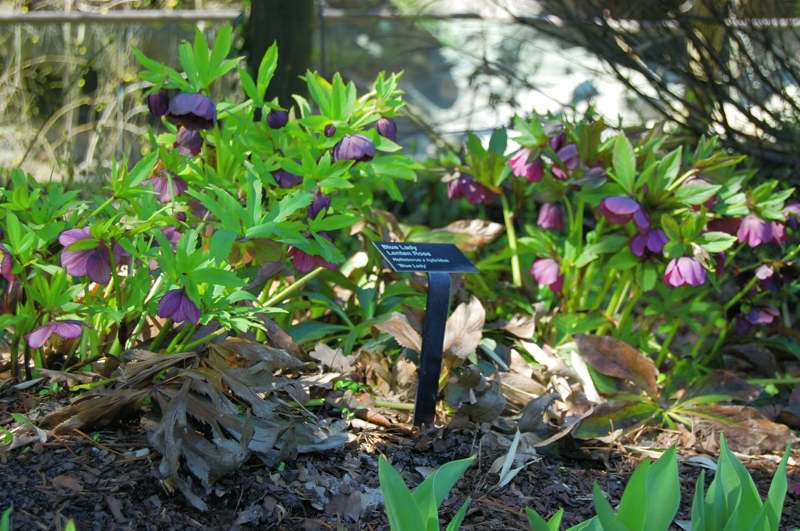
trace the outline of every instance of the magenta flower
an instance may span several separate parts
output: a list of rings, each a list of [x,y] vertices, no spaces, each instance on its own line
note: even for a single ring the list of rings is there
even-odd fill
[[[180,195],[188,189],[187,183],[179,177],[173,175],[165,170],[158,170],[150,179],[150,184],[162,203],[168,203],[176,197]]]
[[[331,123],[330,123],[325,126],[324,131],[324,136],[329,138],[335,135],[336,133],[336,127]]]
[[[157,307],[157,313],[160,317],[170,319],[175,322],[179,322],[188,321],[195,324],[199,321],[200,315],[200,310],[194,302],[188,296],[183,288],[179,288],[168,291],[160,300]]]
[[[678,287],[682,285],[698,286],[704,284],[706,279],[706,272],[702,265],[695,259],[690,257],[681,257],[672,259],[668,264],[663,279],[664,283],[671,287]]]
[[[106,284],[110,281],[111,269],[109,251],[107,245],[102,242],[97,242],[94,247],[88,249],[70,250],[77,242],[91,238],[88,227],[80,229],[70,229],[60,233],[59,240],[63,248],[60,259],[61,264],[70,276],[77,277],[88,276],[89,279],[98,284]],[[126,254],[118,245],[114,245],[114,259],[118,264]]]
[[[280,169],[271,173],[280,188],[290,188],[299,184],[303,181],[303,177],[296,175],[284,170]]]
[[[548,230],[560,231],[563,230],[563,214],[560,206],[553,203],[544,203],[540,208],[537,221],[537,225],[542,228]]]
[[[783,245],[787,240],[785,225],[783,223],[776,221],[771,221],[773,241],[779,245]]]
[[[314,198],[312,202],[308,208],[308,217],[313,220],[320,212],[331,205],[331,198],[324,194],[319,191],[317,191]]]
[[[554,177],[560,180],[566,180],[569,176],[571,172],[578,168],[580,161],[579,152],[576,144],[569,144],[557,150],[556,154],[560,162],[560,165],[555,164],[551,167],[551,171]]]
[[[197,156],[201,151],[203,143],[203,139],[199,131],[181,127],[176,136],[176,140],[173,146],[178,149],[179,153],[186,156]]]
[[[167,114],[169,107],[169,94],[165,91],[159,91],[147,96],[146,100],[150,113],[154,116],[158,118]]]
[[[397,126],[395,122],[391,119],[387,118],[381,118],[377,121],[376,128],[380,135],[387,138],[393,142],[397,142]]]
[[[551,258],[542,258],[534,261],[531,268],[530,273],[538,284],[548,286],[552,291],[556,293],[560,292],[563,286],[563,276],[561,275],[559,263],[555,260]]]
[[[74,339],[82,335],[83,322],[76,320],[62,320],[60,321],[53,321],[42,326],[36,329],[26,336],[26,339],[29,347],[35,349],[41,348],[47,341],[54,334],[64,339]]]
[[[566,140],[566,133],[561,132],[557,134],[550,137],[548,141],[549,146],[556,152],[562,148],[565,144]]]
[[[447,191],[449,199],[456,199],[462,197],[466,198],[471,204],[489,203],[494,196],[493,192],[475,180],[473,176],[468,174],[460,174],[459,177],[448,182],[447,187]]]
[[[773,239],[773,227],[772,223],[763,220],[753,214],[749,214],[743,218],[737,232],[738,241],[744,243],[753,248],[763,244],[767,243]]]
[[[288,250],[288,254],[295,268],[301,273],[306,273],[310,272],[318,267],[324,267],[330,269],[336,269],[335,265],[325,260],[323,257],[309,254],[294,246],[290,246]],[[332,240],[329,234],[321,231],[319,234],[329,240]]]
[[[289,116],[287,111],[281,110],[273,110],[268,113],[266,121],[271,129],[279,129],[284,127],[288,122]]]
[[[372,160],[376,153],[374,144],[367,136],[357,134],[355,135],[346,135],[333,147],[333,157],[335,161],[343,160],[366,161]]]
[[[206,96],[200,94],[180,93],[169,101],[168,110],[166,115],[167,119],[174,123],[187,129],[194,130],[209,129],[213,128],[216,122],[216,110],[214,102]]]
[[[15,277],[12,272],[12,258],[10,254],[6,248],[0,243],[0,277],[4,278],[9,284],[15,282]]]
[[[642,257],[648,251],[653,254],[660,255],[664,247],[669,240],[664,232],[660,229],[650,229],[645,232],[641,232],[632,238],[630,245],[630,249],[635,256]]]
[[[773,276],[775,272],[773,267],[767,264],[763,264],[756,269],[755,274],[756,278],[760,281],[765,281],[769,279]]]
[[[640,205],[632,199],[626,196],[611,196],[603,199],[600,204],[599,209],[600,213],[612,224],[624,224],[633,219],[635,215],[641,211]]]
[[[512,170],[512,174],[519,177],[525,177],[531,182],[537,182],[544,176],[544,167],[542,161],[538,158],[533,161],[529,161],[531,150],[524,148],[519,150],[516,154],[509,159],[508,163]]]

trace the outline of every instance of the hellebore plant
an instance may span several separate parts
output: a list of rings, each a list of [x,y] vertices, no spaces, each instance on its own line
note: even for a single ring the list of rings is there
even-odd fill
[[[11,346],[13,370],[45,367],[55,363],[69,370],[135,346],[171,352],[195,349],[224,334],[255,334],[263,339],[265,314],[279,318],[287,312],[277,307],[329,269],[336,269],[361,244],[345,230],[371,217],[377,197],[387,192],[392,200],[402,200],[395,179],[414,180],[418,164],[399,153],[393,117],[403,105],[397,76],[380,74],[371,89],[361,96],[337,74],[329,81],[310,71],[304,77],[311,98],[296,97],[290,110],[264,98],[278,61],[277,46],[269,48],[253,78],[238,57],[231,56],[232,27],[219,28],[211,47],[202,32],[180,46],[181,72],[133,51],[142,66],[141,79],[151,85],[144,97],[156,129],[138,162],[112,161],[107,187],[88,191],[81,197],[57,184],[41,184],[18,170],[9,171],[9,187],[0,190],[0,326]],[[211,90],[220,78],[237,74],[244,93],[223,101]]]

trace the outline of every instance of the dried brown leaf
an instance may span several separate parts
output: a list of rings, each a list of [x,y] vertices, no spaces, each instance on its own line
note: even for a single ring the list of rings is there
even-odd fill
[[[209,348],[219,350],[224,349],[236,353],[251,362],[260,362],[264,368],[272,372],[280,370],[286,371],[296,369],[303,367],[303,362],[285,350],[248,340],[239,338],[227,338],[222,344],[212,344]]]
[[[609,336],[598,336],[578,334],[576,338],[579,353],[593,368],[602,374],[631,381],[654,398],[658,395],[657,377],[658,372],[652,360],[635,348],[619,340]]]
[[[453,236],[452,240],[461,250],[469,252],[474,251],[485,245],[495,240],[504,230],[503,225],[490,221],[479,219],[474,219],[470,220],[458,220],[453,222],[442,228],[432,230],[431,232],[435,234],[440,233],[446,233]]]
[[[318,361],[324,366],[334,371],[341,373],[347,373],[353,370],[356,359],[355,355],[348,356],[344,355],[341,348],[334,349],[321,342],[316,344],[314,351],[310,352],[310,357]]]
[[[460,303],[447,320],[444,342],[444,351],[449,353],[463,360],[475,351],[482,337],[482,332],[485,321],[485,310],[477,298],[472,297],[469,303]]]
[[[522,339],[531,339],[535,332],[536,320],[535,316],[523,314],[518,314],[506,321],[501,321],[497,323],[499,327]]]
[[[695,419],[695,431],[710,431],[709,439],[713,441],[718,440],[718,432],[724,433],[726,441],[732,450],[738,452],[750,455],[761,455],[765,453],[783,451],[787,442],[796,439],[789,427],[783,424],[773,422],[762,415],[759,411],[752,407],[735,405],[711,405],[696,408],[690,413]]]
[[[416,352],[420,352],[422,339],[420,334],[411,324],[406,316],[401,313],[395,312],[390,315],[389,318],[378,324],[374,325],[378,330],[389,334],[403,347],[408,348]]]

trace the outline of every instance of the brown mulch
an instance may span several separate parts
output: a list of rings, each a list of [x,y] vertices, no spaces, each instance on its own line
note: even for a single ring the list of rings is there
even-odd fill
[[[567,444],[543,455],[502,489],[492,490],[498,478],[487,470],[502,451],[482,446],[482,433],[468,430],[438,430],[416,438],[375,430],[361,431],[357,441],[327,454],[304,456],[271,469],[254,460],[234,475],[220,481],[208,498],[210,509],[206,514],[193,509],[154,476],[160,457],[148,451],[144,436],[135,425],[112,431],[50,439],[0,456],[0,510],[13,504],[12,529],[63,529],[67,517],[75,520],[78,530],[172,529],[388,529],[378,488],[377,457],[383,452],[412,486],[418,484],[424,472],[450,460],[475,454],[479,457],[444,504],[441,513],[445,524],[468,495],[473,499],[463,529],[528,529],[523,507],[532,507],[547,516],[562,506],[566,509],[565,525],[572,525],[592,515],[591,494],[594,481],[617,502],[637,459],[633,455],[610,449],[583,449]],[[678,519],[688,519],[695,481],[701,469],[681,464],[682,504]],[[766,495],[774,466],[767,459],[747,463],[762,494]],[[781,529],[800,527],[800,497],[788,495]],[[789,477],[800,480],[800,467],[792,467]]]

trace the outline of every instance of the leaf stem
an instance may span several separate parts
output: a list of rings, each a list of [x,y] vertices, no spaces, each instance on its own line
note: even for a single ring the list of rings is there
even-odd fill
[[[513,220],[513,214],[511,210],[507,199],[505,195],[501,194],[501,198],[504,220],[509,247],[512,253],[511,262],[513,287],[522,287],[522,281],[520,260],[515,230]]]
[[[263,305],[269,307],[279,303],[297,292],[302,290],[306,284],[321,274],[326,269],[322,267],[318,267],[300,278],[292,284],[282,290],[275,295],[264,302]]]

